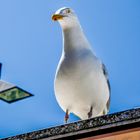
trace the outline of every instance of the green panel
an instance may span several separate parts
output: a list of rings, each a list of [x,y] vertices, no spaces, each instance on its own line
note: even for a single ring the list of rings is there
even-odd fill
[[[15,88],[10,89],[2,92],[1,94],[0,92],[0,98],[8,102],[12,102],[23,98],[31,96],[32,95],[20,89],[15,87]]]

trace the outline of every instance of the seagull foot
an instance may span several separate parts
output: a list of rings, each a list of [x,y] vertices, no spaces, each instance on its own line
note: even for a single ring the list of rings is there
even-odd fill
[[[92,116],[93,107],[91,106],[90,110],[87,115],[88,115],[88,119],[90,119]]]
[[[67,108],[65,116],[65,123],[67,123],[69,118],[69,113]]]

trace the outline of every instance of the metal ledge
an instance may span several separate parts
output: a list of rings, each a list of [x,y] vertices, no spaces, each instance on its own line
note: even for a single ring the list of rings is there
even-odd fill
[[[138,109],[133,109],[125,111],[107,115],[90,119],[86,120],[84,120],[68,124],[58,126],[41,130],[24,134],[11,137],[3,139],[4,140],[37,140],[42,139],[46,140],[57,139],[62,139],[60,140],[67,139],[77,139],[102,135],[107,134],[114,132],[117,132],[125,130],[134,129],[140,128],[140,108],[136,108]]]

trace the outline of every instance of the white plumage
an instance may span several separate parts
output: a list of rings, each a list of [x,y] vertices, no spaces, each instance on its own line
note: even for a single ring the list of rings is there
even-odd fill
[[[95,55],[90,45],[83,32],[77,17],[74,12],[74,11],[69,8],[61,8],[53,15],[52,19],[59,21],[62,29],[63,35],[63,48],[62,55],[57,68],[54,85],[55,93],[56,98],[61,108],[68,114],[73,113],[82,119],[85,119],[102,115],[107,113],[109,109],[110,95],[109,83],[105,67],[99,59]]]

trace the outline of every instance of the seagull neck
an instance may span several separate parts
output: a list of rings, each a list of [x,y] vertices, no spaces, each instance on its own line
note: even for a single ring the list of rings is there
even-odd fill
[[[80,26],[81,25],[76,26],[71,28],[63,29],[63,46],[64,46],[63,50],[65,53],[73,51],[79,49],[90,48],[90,46],[85,36],[81,27]]]

